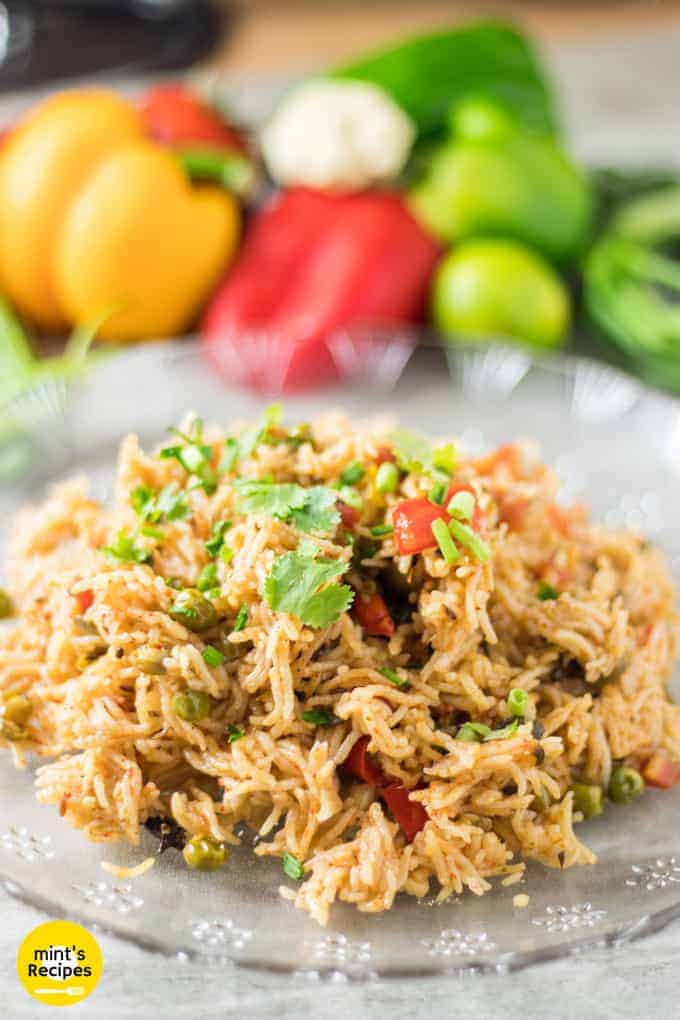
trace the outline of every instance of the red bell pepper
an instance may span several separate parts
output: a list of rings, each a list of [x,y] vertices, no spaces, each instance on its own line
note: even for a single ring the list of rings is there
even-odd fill
[[[367,735],[359,739],[353,746],[343,765],[345,769],[358,779],[374,787],[381,787],[387,785],[389,781],[380,768],[368,754],[367,749],[370,739]]]
[[[224,378],[264,389],[300,388],[338,379],[341,375],[339,347],[353,332],[366,335],[383,327],[421,320],[429,281],[440,251],[436,242],[422,229],[397,195],[383,192],[331,193],[298,187],[282,193],[255,217],[238,257],[207,310],[202,325],[205,352]]]
[[[142,118],[148,133],[154,140],[174,148],[184,148],[188,146],[201,145],[211,148],[234,150],[241,153],[247,153],[247,146],[241,134],[204,101],[180,83],[170,82],[149,88],[143,95],[139,105]]]
[[[680,762],[671,760],[664,751],[656,751],[647,762],[642,772],[645,782],[651,786],[667,789],[680,783]]]
[[[90,588],[77,593],[75,596],[77,606],[80,613],[83,614],[91,607],[94,602],[94,593]]]
[[[448,503],[458,491],[468,491],[474,494],[472,487],[466,484],[451,484],[441,506],[425,498],[413,498],[402,501],[397,505],[393,513],[393,522],[396,545],[400,555],[409,555],[419,553],[436,545],[436,540],[432,531],[432,524],[439,519],[446,521],[450,519],[447,509]],[[479,530],[484,517],[476,502],[471,523],[474,530]]]
[[[415,837],[422,829],[428,820],[427,812],[419,802],[411,800],[409,789],[400,782],[392,782],[381,791],[381,795],[406,837],[407,842],[411,843]]]
[[[367,784],[379,789],[379,794],[385,802],[410,843],[427,822],[429,817],[422,805],[410,799],[409,791],[401,781],[390,780],[368,754],[367,748],[371,738],[366,736],[360,738],[354,745],[344,764],[345,770]]]
[[[354,601],[353,608],[354,615],[368,635],[390,637],[394,634],[395,626],[383,597],[377,593],[367,596],[357,595]]]

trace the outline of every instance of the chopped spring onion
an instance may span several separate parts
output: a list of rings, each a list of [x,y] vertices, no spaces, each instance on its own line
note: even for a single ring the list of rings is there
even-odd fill
[[[244,602],[240,608],[236,617],[234,625],[234,631],[238,632],[243,630],[248,622],[248,608]]]
[[[455,739],[470,742],[481,742],[487,738],[492,732],[490,727],[482,723],[468,722],[462,725],[457,731]]]
[[[393,533],[394,529],[393,525],[385,523],[386,524],[376,525],[370,529],[372,536],[377,537],[381,537],[389,535]]]
[[[513,688],[509,693],[507,701],[509,711],[512,716],[519,717],[523,717],[525,713],[528,700],[527,692],[521,688]]]
[[[293,855],[286,851],[282,857],[282,867],[285,874],[290,878],[296,881],[301,881],[304,876],[304,865]]]
[[[445,560],[449,564],[453,564],[458,560],[459,556],[446,524],[440,517],[432,523],[431,528],[440,550]]]
[[[222,561],[226,564],[230,564],[233,559],[234,553],[232,548],[225,544],[224,544],[220,550],[219,556]]]
[[[559,598],[559,592],[553,586],[548,583],[543,581],[539,585],[537,592],[537,598],[542,601],[555,600]]]
[[[448,443],[436,448],[432,452],[431,462],[434,468],[444,472],[449,476],[453,474],[456,468],[457,462],[457,452],[454,444]]]
[[[223,451],[220,460],[218,470],[220,474],[231,473],[235,467],[239,454],[239,448],[236,439],[232,437],[228,437],[225,441]]]
[[[232,522],[223,520],[216,522],[213,526],[209,540],[205,542],[206,551],[213,557],[218,555],[224,543],[224,537],[227,531],[232,527]]]
[[[241,739],[245,736],[245,731],[238,727],[233,724],[229,724],[228,729],[228,743],[234,743]]]
[[[379,669],[379,673],[390,681],[394,685],[399,688],[407,688],[410,686],[409,681],[400,676],[395,670],[387,667]]]
[[[399,471],[396,465],[392,461],[387,461],[379,465],[375,478],[375,487],[378,492],[384,494],[392,493],[396,491],[399,481]]]
[[[162,529],[149,524],[143,524],[140,528],[140,533],[146,537],[154,538],[161,541],[164,537],[164,533]]]
[[[210,667],[217,667],[223,663],[225,659],[225,655],[213,646],[209,645],[202,651],[202,656],[206,664]]]
[[[447,489],[446,484],[442,482],[437,482],[430,491],[428,498],[434,503],[441,506],[443,504]]]
[[[202,592],[207,592],[218,585],[217,568],[216,564],[211,562],[203,567],[196,583],[198,590]]]
[[[475,498],[472,493],[463,490],[456,493],[450,501],[447,507],[448,512],[451,516],[463,521],[469,521],[473,515],[475,504]]]
[[[340,477],[341,484],[351,486],[355,485],[361,481],[365,474],[365,469],[359,461],[355,460],[342,470]]]
[[[489,558],[489,550],[487,546],[475,533],[470,527],[452,518],[449,523],[449,530],[461,545],[466,546],[479,562],[486,562]]]

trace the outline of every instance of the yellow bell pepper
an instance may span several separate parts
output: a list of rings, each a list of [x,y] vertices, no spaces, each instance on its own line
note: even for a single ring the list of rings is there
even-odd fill
[[[145,138],[137,111],[114,93],[92,88],[58,94],[38,106],[14,131],[0,153],[0,288],[23,315],[47,331],[90,322],[107,310],[115,309],[100,330],[100,337],[116,342],[180,333],[189,327],[237,248],[240,216],[235,198],[215,186],[194,187],[173,155]]]

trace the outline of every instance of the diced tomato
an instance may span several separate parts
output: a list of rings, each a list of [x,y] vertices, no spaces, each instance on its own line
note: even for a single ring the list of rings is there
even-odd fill
[[[520,448],[514,444],[504,444],[485,456],[477,459],[474,463],[478,473],[483,475],[494,474],[498,467],[503,466],[514,476],[521,476],[522,456]]]
[[[399,555],[409,555],[419,553],[436,545],[436,540],[432,531],[432,524],[439,519],[448,519],[448,515],[444,507],[436,504],[425,498],[411,498],[400,502],[396,507],[393,513],[393,521],[395,540]]]
[[[382,446],[378,448],[375,458],[375,463],[380,464],[387,462],[394,462],[396,458],[394,452],[390,447]]]
[[[438,505],[425,498],[413,498],[402,501],[396,507],[393,514],[394,535],[399,555],[408,555],[418,553],[435,546],[436,542],[432,530],[432,524],[439,519],[446,521],[450,519],[447,509],[448,503],[457,492],[468,491],[474,494],[474,490],[469,484],[452,484],[448,489],[443,505]],[[474,530],[479,530],[483,520],[483,514],[476,502],[471,524]]]
[[[351,772],[354,777],[374,787],[381,787],[387,784],[388,780],[380,768],[367,753],[367,748],[370,741],[370,737],[366,736],[360,738],[353,746],[343,765],[346,771]]]
[[[383,597],[378,592],[365,597],[358,593],[355,599],[353,607],[354,614],[366,633],[370,635],[390,637],[394,634],[395,626]]]
[[[360,520],[360,514],[357,509],[348,505],[341,500],[337,500],[336,505],[337,509],[340,514],[341,520],[344,527],[351,530]]]
[[[412,842],[415,837],[423,828],[428,820],[428,814],[422,805],[418,802],[411,800],[409,790],[400,782],[392,782],[381,791],[381,795],[404,834],[408,843]]]
[[[523,528],[527,510],[529,505],[529,500],[520,498],[504,497],[499,500],[499,516],[501,521],[505,522],[511,531],[517,531]]]
[[[94,592],[90,589],[89,589],[76,593],[75,597],[78,609],[81,614],[85,613],[94,603]]]
[[[204,101],[180,83],[171,82],[151,87],[143,96],[140,103],[140,111],[149,135],[160,143],[179,148],[184,148],[198,143],[222,149],[230,149],[243,153],[247,152],[247,147],[241,134]]]
[[[643,770],[643,777],[646,783],[655,787],[667,789],[680,783],[680,762],[672,760],[664,751],[656,751],[647,762]]]

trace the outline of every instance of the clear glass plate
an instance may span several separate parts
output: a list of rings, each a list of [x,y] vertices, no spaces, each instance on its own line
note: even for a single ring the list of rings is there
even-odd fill
[[[157,842],[148,835],[141,848],[91,845],[33,798],[31,769],[16,773],[7,754],[0,757],[0,879],[9,892],[60,916],[75,918],[162,953],[313,975],[339,973],[358,980],[379,975],[417,975],[511,969],[602,944],[619,944],[661,927],[680,914],[680,788],[666,792],[649,791],[631,806],[614,807],[578,831],[599,857],[597,865],[558,872],[531,865],[522,884],[505,889],[498,883],[481,900],[470,894],[438,906],[403,896],[386,915],[363,915],[344,905],[334,907],[329,928],[324,931],[279,896],[278,887],[285,882],[278,862],[254,858],[247,844],[232,854],[227,868],[216,876],[188,873],[176,851],[167,851],[148,874],[131,881],[115,881],[99,866],[104,859],[129,866],[156,852]],[[579,359],[534,362],[518,350],[495,348],[485,351],[455,350],[447,363],[440,351],[418,350],[394,385],[377,386],[374,377],[344,388],[285,400],[288,416],[304,420],[317,410],[343,406],[355,418],[391,411],[409,426],[433,433],[456,433],[472,452],[511,438],[534,437],[564,478],[564,499],[586,499],[605,523],[638,527],[663,547],[680,575],[680,405],[607,367]],[[30,468],[12,483],[0,482],[0,564],[7,523],[18,504],[41,496],[48,481],[80,471],[90,474],[99,497],[106,497],[120,436],[135,429],[146,444],[159,440],[170,423],[192,408],[213,421],[260,415],[264,401],[253,394],[226,390],[190,346],[174,344],[137,349],[100,363],[57,416],[32,437]],[[530,895],[528,908],[512,907],[517,892]]]

